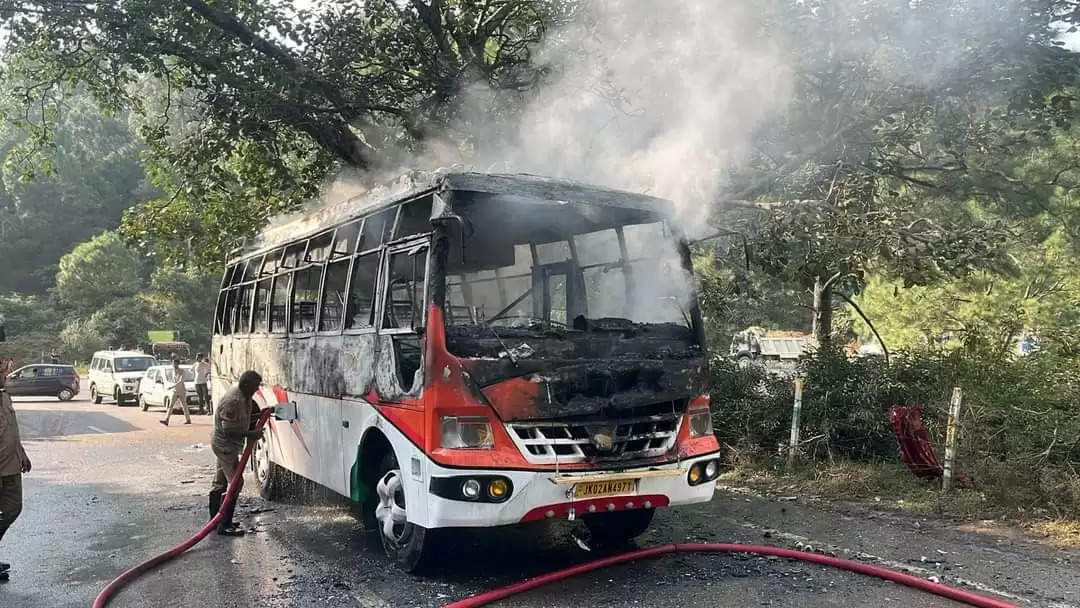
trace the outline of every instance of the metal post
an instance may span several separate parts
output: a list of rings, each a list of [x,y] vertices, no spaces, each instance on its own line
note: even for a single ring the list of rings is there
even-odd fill
[[[962,398],[962,392],[960,387],[954,387],[950,404],[949,414],[947,428],[944,468],[943,474],[942,487],[943,491],[949,491],[952,487],[954,472],[954,464],[956,453],[957,427]]]
[[[789,449],[787,463],[787,467],[790,472],[794,467],[797,453],[799,448],[800,420],[803,392],[803,378],[799,377],[794,380],[795,394],[790,434]]]

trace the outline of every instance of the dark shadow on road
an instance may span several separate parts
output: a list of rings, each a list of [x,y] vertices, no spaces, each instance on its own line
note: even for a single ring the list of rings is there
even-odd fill
[[[100,433],[120,433],[140,430],[126,421],[106,413],[94,411],[64,411],[28,409],[25,404],[16,403],[15,407],[21,435],[23,440],[44,439],[69,435]]]

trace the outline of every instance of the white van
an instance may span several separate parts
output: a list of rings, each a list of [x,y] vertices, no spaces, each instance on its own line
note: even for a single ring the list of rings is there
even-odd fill
[[[150,367],[158,364],[153,356],[138,351],[99,351],[93,355],[89,372],[91,399],[96,404],[101,403],[104,397],[111,397],[118,406],[128,402],[137,403],[140,382],[142,378]]]

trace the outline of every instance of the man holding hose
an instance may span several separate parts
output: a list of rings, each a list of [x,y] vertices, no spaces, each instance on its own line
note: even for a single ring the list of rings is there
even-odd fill
[[[239,458],[244,448],[245,441],[256,441],[262,437],[262,430],[252,430],[258,408],[252,397],[261,385],[262,379],[257,372],[249,370],[241,374],[238,385],[228,390],[218,403],[214,413],[214,425],[211,446],[216,458],[216,471],[209,497],[209,511],[212,519],[222,507],[223,498],[239,465]],[[235,501],[217,527],[218,534],[228,536],[241,536],[245,533],[233,520]],[[242,473],[237,485],[242,487]]]

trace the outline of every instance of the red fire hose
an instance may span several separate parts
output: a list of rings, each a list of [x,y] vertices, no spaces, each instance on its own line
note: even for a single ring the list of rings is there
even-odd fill
[[[608,566],[675,553],[747,553],[797,559],[880,578],[981,608],[1018,608],[1013,604],[895,571],[859,562],[807,552],[767,546],[735,544],[691,543],[662,545],[603,558],[545,574],[448,604],[443,608],[475,608],[552,583]]]
[[[218,513],[192,537],[173,548],[127,570],[107,585],[98,595],[92,604],[93,608],[104,608],[111,597],[125,585],[150,570],[184,553],[214,531],[237,498],[242,478],[253,447],[253,442],[248,442],[240,458],[239,465],[228,483],[228,489]],[[255,428],[262,429],[273,410],[265,409],[261,413]]]
[[[796,559],[884,579],[980,608],[1018,608],[1012,604],[903,573],[859,562],[807,552],[775,547],[738,544],[691,543],[662,545],[603,558],[545,574],[448,604],[445,608],[475,608],[552,583],[609,566],[676,553],[746,553]],[[102,590],[93,603],[93,608],[104,608],[111,597],[125,585],[150,570],[184,553],[212,532],[236,499],[252,447],[250,442],[241,455],[239,465],[228,485],[228,491],[218,513],[192,537],[173,548],[125,571]],[[262,411],[255,428],[262,429],[272,412],[272,408]]]

